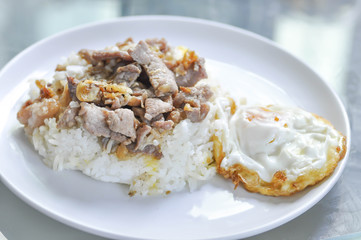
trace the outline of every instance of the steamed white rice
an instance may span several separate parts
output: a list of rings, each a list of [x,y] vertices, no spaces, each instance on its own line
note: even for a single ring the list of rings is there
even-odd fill
[[[147,140],[152,140],[156,144],[158,143],[163,154],[163,159],[157,160],[141,155],[125,160],[119,160],[115,154],[103,149],[98,137],[92,135],[83,128],[59,129],[56,126],[56,118],[45,119],[45,125],[35,129],[32,136],[32,141],[35,148],[43,158],[44,163],[55,170],[71,169],[72,170],[80,170],[85,174],[101,181],[121,183],[130,185],[130,192],[141,195],[154,194],[164,194],[173,191],[180,191],[187,185],[192,192],[197,186],[199,181],[206,180],[215,175],[215,168],[209,164],[212,158],[211,152],[214,144],[210,141],[211,135],[210,123],[214,115],[211,110],[206,119],[199,123],[193,123],[187,119],[180,122],[173,130],[170,134],[165,134],[161,139],[153,140],[153,136],[149,136]]]
[[[187,119],[182,121],[166,134],[156,136],[152,134],[147,137],[145,142],[160,146],[163,156],[159,161],[148,156],[139,154],[127,160],[120,160],[111,150],[113,145],[109,143],[105,150],[99,138],[91,134],[82,127],[76,127],[69,129],[60,129],[56,127],[57,122],[55,118],[46,119],[44,125],[36,128],[30,137],[36,149],[43,158],[44,163],[53,169],[59,171],[66,169],[78,170],[89,176],[102,181],[126,184],[130,186],[129,191],[130,195],[166,194],[176,191],[180,191],[187,187],[192,191],[197,188],[200,182],[207,180],[214,176],[216,172],[215,166],[211,164],[213,144],[211,141],[212,131],[211,127],[214,120],[215,108],[212,104],[210,110],[206,118],[202,122],[194,123]],[[66,76],[73,76],[79,79],[86,77],[85,70],[90,66],[76,54],[72,54],[65,62],[66,71],[58,72],[54,75],[54,79],[66,82]]]

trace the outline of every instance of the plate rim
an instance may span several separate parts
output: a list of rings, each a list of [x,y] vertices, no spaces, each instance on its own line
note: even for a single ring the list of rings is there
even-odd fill
[[[344,133],[347,138],[347,151],[344,158],[337,168],[338,170],[332,174],[334,178],[330,182],[327,187],[322,190],[313,201],[308,202],[303,208],[293,211],[282,217],[277,221],[262,227],[258,227],[250,231],[246,234],[242,233],[230,234],[225,236],[205,239],[228,239],[236,237],[250,237],[270,230],[280,226],[296,218],[307,211],[319,202],[333,187],[338,181],[343,172],[349,157],[351,142],[351,134],[350,121],[345,106],[338,95],[322,77],[303,61],[287,51],[281,46],[269,39],[244,29],[224,23],[198,18],[170,15],[138,15],[136,16],[127,16],[104,20],[91,22],[70,28],[51,35],[30,45],[12,58],[8,63],[4,65],[0,71],[0,81],[7,70],[21,58],[33,49],[47,42],[57,38],[65,34],[69,34],[76,31],[102,25],[105,25],[114,23],[131,21],[161,20],[179,22],[196,23],[225,29],[254,38],[282,52],[295,60],[322,81],[323,85],[330,91],[342,110],[342,115],[346,125],[346,132]],[[121,235],[100,229],[95,229],[78,222],[72,219],[45,207],[20,193],[22,191],[12,184],[0,171],[0,179],[8,189],[23,201],[43,214],[71,227],[93,234],[104,237],[134,239],[138,239],[136,237]],[[1,128],[0,133],[5,129]],[[149,238],[152,239],[159,239],[157,238]]]

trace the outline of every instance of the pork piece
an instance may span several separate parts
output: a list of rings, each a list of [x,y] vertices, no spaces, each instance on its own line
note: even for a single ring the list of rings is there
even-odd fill
[[[110,129],[107,121],[107,117],[110,110],[105,109],[107,108],[102,108],[95,105],[83,102],[80,104],[81,110],[80,108],[79,115],[83,121],[83,126],[87,131],[93,135],[100,137],[100,136],[110,138],[125,144],[131,143],[126,136],[121,133],[115,132]],[[134,124],[132,127],[134,128]]]
[[[149,78],[149,80],[155,91],[156,96],[159,97],[168,95],[172,95],[178,91],[178,87],[176,83],[174,73],[170,70],[167,67],[163,61],[151,51],[147,44],[144,41],[140,41],[137,45],[134,50],[129,50],[130,54],[135,61],[142,65],[146,72]]]
[[[158,121],[156,121],[152,123],[152,125],[155,129],[156,128],[163,130],[169,130],[173,127],[174,123],[172,120],[166,120],[168,121],[160,120]]]
[[[151,121],[150,120],[150,124],[151,124],[156,121],[164,121],[164,119],[165,119],[163,114],[161,113],[157,115],[158,116],[153,117]]]
[[[114,75],[114,70],[111,64],[106,64],[106,63],[102,61],[100,62],[99,62],[95,65],[91,66],[87,71],[90,76],[96,80],[100,80],[112,78],[110,77]]]
[[[202,79],[207,78],[207,75],[204,64],[205,62],[203,58],[199,58],[199,60],[193,63],[192,66],[188,69],[184,75],[180,75],[176,74],[176,82],[178,86],[191,87],[195,85],[198,81]]]
[[[172,96],[164,96],[166,97],[162,97],[161,100],[172,105],[173,105],[173,100]]]
[[[133,88],[133,96],[137,96],[137,97],[141,98],[142,102],[141,101],[141,106],[144,107],[145,100],[148,98],[152,98],[156,97],[152,88],[147,89],[143,89],[138,87],[137,88]]]
[[[145,154],[151,155],[157,159],[161,159],[163,156],[163,155],[160,150],[160,147],[158,146],[152,145],[154,144],[150,144],[146,146],[140,151],[143,153],[147,153]]]
[[[110,138],[124,144],[125,145],[127,145],[131,143],[132,141],[130,140],[126,137],[120,133],[117,133],[110,131]]]
[[[179,108],[180,108],[184,105],[186,98],[186,93],[182,92],[184,91],[179,91],[181,92],[178,92],[176,96],[174,97],[173,102],[174,107]]]
[[[137,139],[136,143],[135,148],[134,150],[138,150],[139,146],[141,145],[144,140],[145,137],[150,133],[152,128],[151,127],[147,125],[142,125],[144,126],[139,127],[136,132]]]
[[[150,124],[151,126],[160,130],[168,130],[172,128],[174,124],[173,120],[168,119],[166,122],[164,116],[161,112],[160,114],[153,118],[152,119],[150,122]]]
[[[114,78],[113,82],[116,83],[121,83],[125,82],[130,87],[132,86],[135,80],[139,77],[142,70],[139,64],[136,63],[132,63],[127,65],[117,67]]]
[[[126,52],[124,51],[120,51],[100,50],[93,50],[83,49],[79,51],[79,55],[89,63],[93,65],[94,66],[98,64],[100,62],[105,60],[118,59],[121,61],[129,61],[129,62],[133,61],[132,57]]]
[[[81,116],[84,122],[83,123],[83,127],[89,132],[94,135],[100,137],[98,136],[110,137],[111,133],[111,131],[108,126],[106,122],[106,117],[104,113],[104,111],[109,111],[104,108],[98,107],[96,105],[83,102],[80,104],[81,108],[81,109],[79,113],[79,116]],[[123,136],[122,141],[125,141],[126,137],[122,135]]]
[[[168,118],[167,116],[167,120],[171,120],[172,121],[176,124],[180,122],[182,120],[186,118],[186,116],[183,110],[178,108],[179,109],[176,109],[169,113]]]
[[[120,133],[132,139],[136,139],[135,121],[134,114],[131,110],[127,109],[118,109],[114,111],[108,111],[104,112],[106,116],[106,121],[108,125],[110,130],[114,132]]]
[[[157,48],[160,52],[165,53],[169,51],[170,49],[170,48],[167,43],[167,41],[163,38],[161,39],[154,38],[150,39],[146,39],[145,41],[149,46]]]
[[[68,88],[69,94],[72,100],[75,101],[77,100],[76,94],[77,86],[80,82],[78,79],[74,79],[73,77],[67,77],[68,84]]]
[[[194,122],[200,122],[205,118],[209,111],[209,107],[206,103],[213,95],[213,93],[208,85],[198,85],[194,87],[180,87],[181,91],[175,96],[174,101],[174,106],[183,108],[187,118]]]
[[[78,115],[80,108],[80,107],[77,102],[72,101],[69,105],[65,110],[60,116],[57,124],[57,128],[61,128],[62,129],[66,128],[70,128],[76,125],[77,123],[76,119],[74,118]]]
[[[132,110],[135,116],[139,118],[141,121],[142,122],[146,122],[149,120],[146,120],[144,116],[145,114],[145,109],[140,107],[132,107]]]
[[[187,118],[191,120],[193,122],[199,122],[203,120],[207,115],[210,109],[209,105],[204,103],[199,107],[192,108],[188,103],[184,108],[184,112],[186,113]]]
[[[127,100],[124,96],[120,95],[120,96],[115,97],[111,99],[105,99],[104,104],[108,105],[112,105],[111,106],[110,108],[114,110],[115,109],[117,109],[127,105],[128,103],[128,98]]]
[[[209,85],[203,84],[201,84],[194,87],[197,89],[197,92],[195,93],[201,101],[202,102],[208,101],[213,95],[214,94]]]
[[[145,119],[149,120],[149,121],[160,114],[163,113],[169,112],[173,110],[173,106],[170,104],[165,102],[160,99],[156,98],[147,98],[145,101]]]
[[[140,106],[140,107],[144,108],[145,101],[148,97],[148,95],[145,91],[142,95],[138,96],[137,97],[135,93],[134,95],[129,98],[129,102],[128,105],[132,107],[136,107]]]
[[[204,58],[198,57],[195,53],[194,51],[187,51],[184,55],[184,56],[181,62],[178,66],[172,68],[172,69],[176,76],[176,82],[178,86],[191,87],[195,85],[198,81],[202,79],[207,78],[207,75],[205,67],[205,62]]]
[[[92,56],[93,59],[98,62],[99,61],[114,59],[118,59],[118,58],[125,61],[133,61],[132,57],[125,51],[116,51],[100,50],[96,50],[98,51],[93,51]]]
[[[183,107],[185,103],[186,104],[188,103],[189,104],[193,107],[200,107],[201,103],[203,103],[207,101],[213,96],[213,92],[212,91],[208,85],[202,84],[203,85],[198,85],[194,87],[180,87],[180,92],[174,97],[173,101],[173,105],[178,108]]]
[[[146,145],[143,149],[135,149],[136,144],[132,143],[134,144],[131,144],[127,145],[127,150],[133,153],[140,153],[150,155],[157,159],[161,159],[163,156],[163,155],[160,150],[160,147],[155,145],[151,144]]]
[[[144,100],[142,96],[137,97],[135,96],[131,96],[130,95],[129,100],[127,105],[133,107],[143,106],[144,104]]]
[[[21,108],[17,114],[17,118],[20,123],[24,124],[27,129],[31,132],[36,128],[44,124],[44,119],[55,117],[58,113],[60,109],[59,103],[56,99],[52,98],[46,98],[39,101],[33,102],[30,100],[24,103],[24,104]]]

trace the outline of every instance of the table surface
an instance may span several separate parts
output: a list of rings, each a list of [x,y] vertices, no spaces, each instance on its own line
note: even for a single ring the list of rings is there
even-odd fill
[[[136,15],[179,15],[213,20],[244,28],[273,40],[309,65],[325,79],[338,94],[346,107],[351,122],[352,142],[348,163],[339,181],[325,197],[311,209],[297,218],[277,228],[248,239],[324,239],[328,238],[355,239],[361,238],[361,167],[360,161],[361,125],[356,124],[361,120],[361,47],[361,1],[353,0],[315,0],[311,1],[287,0],[225,0],[221,1],[209,0],[185,0],[181,1],[145,0],[122,1],[112,0],[75,1],[67,0],[46,0],[20,1],[0,0],[0,68],[23,49],[41,39],[58,32],[81,24],[123,16]],[[76,239],[99,240],[103,238],[77,230],[51,219],[32,208],[18,198],[0,182],[0,231],[9,239],[34,239],[38,240],[53,239]]]

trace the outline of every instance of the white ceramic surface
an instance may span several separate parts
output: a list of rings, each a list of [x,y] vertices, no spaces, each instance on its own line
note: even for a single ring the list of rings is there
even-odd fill
[[[130,36],[137,40],[153,37],[165,37],[171,45],[183,45],[195,50],[201,56],[238,66],[245,70],[277,85],[287,93],[295,104],[329,119],[350,141],[350,131],[348,119],[344,108],[336,95],[319,76],[301,62],[266,39],[234,27],[208,21],[178,17],[156,16],[141,16],[124,18],[89,25],[64,32],[39,42],[17,55],[0,73],[0,115],[0,172],[1,180],[18,196],[30,205],[47,215],[76,228],[92,233],[111,238],[148,239],[218,239],[247,237],[269,230],[289,221],[306,211],[320,200],[335,184],[343,170],[348,156],[341,162],[332,176],[318,185],[291,197],[283,198],[268,197],[250,193],[240,188],[234,191],[232,183],[217,177],[193,193],[185,191],[164,197],[128,198],[126,187],[93,180],[77,172],[67,171],[55,172],[45,166],[26,138],[21,127],[16,120],[16,113],[24,100],[28,85],[27,79],[34,77],[51,76],[52,71],[63,56],[83,48],[100,48],[121,41]]]

